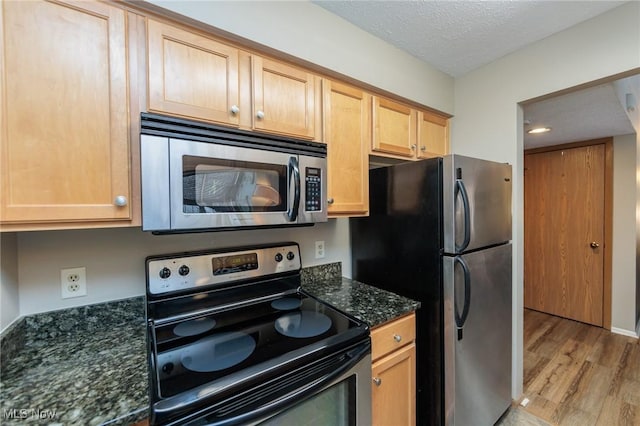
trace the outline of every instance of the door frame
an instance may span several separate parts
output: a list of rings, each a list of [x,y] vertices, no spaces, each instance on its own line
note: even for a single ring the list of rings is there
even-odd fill
[[[603,328],[611,331],[612,301],[612,264],[613,220],[613,137],[608,137],[571,143],[543,147],[524,150],[524,155],[556,151],[595,145],[604,145],[605,149],[604,192],[604,223],[603,274]]]

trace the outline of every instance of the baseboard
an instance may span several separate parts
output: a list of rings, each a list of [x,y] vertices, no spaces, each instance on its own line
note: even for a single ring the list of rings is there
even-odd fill
[[[636,331],[632,331],[624,329],[613,327],[611,328],[611,332],[613,333],[622,335],[634,338],[639,338],[640,334],[640,324],[639,322],[637,329],[636,327]]]

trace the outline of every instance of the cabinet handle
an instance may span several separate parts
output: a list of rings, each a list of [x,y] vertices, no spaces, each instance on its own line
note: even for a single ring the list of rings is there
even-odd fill
[[[329,198],[327,201],[327,203],[331,205],[332,204],[334,203],[334,199],[333,198]]]
[[[427,151],[426,150],[426,146],[421,146],[420,150],[423,152]]]
[[[416,150],[417,147],[416,144],[412,144],[411,147],[412,150]]]
[[[393,336],[394,340],[397,342],[401,342],[402,338],[401,336],[396,334],[396,335]]]
[[[232,105],[230,109],[231,113],[235,115],[236,114],[240,111],[239,107],[236,105]]]
[[[114,204],[119,207],[123,207],[127,205],[127,201],[128,202],[126,197],[122,195],[117,195],[114,201]]]
[[[382,384],[382,380],[380,378],[376,377],[372,379],[374,383],[376,386],[380,386]]]
[[[262,110],[258,110],[256,114],[256,117],[259,119],[263,119],[265,115],[263,111]]]

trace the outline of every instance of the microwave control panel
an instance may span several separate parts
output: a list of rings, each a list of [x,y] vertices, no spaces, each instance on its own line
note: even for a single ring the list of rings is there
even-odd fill
[[[321,178],[321,169],[317,168],[307,167],[305,169],[305,211],[322,211],[321,195],[322,191]]]

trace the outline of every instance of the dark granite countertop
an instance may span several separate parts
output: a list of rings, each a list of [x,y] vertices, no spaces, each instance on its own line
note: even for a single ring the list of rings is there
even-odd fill
[[[26,317],[11,332],[14,336],[3,335],[2,354],[2,368],[0,378],[0,425],[37,424],[44,425],[129,425],[147,417],[148,403],[148,381],[144,316],[144,297],[69,309]]]
[[[0,423],[4,425],[32,424],[55,425],[123,425],[132,424],[146,418],[148,413],[148,380],[143,296],[130,299],[30,316],[22,319],[2,335],[2,366],[0,378]],[[303,269],[303,289],[318,298],[366,322],[373,327],[415,310],[419,307],[419,303],[341,276],[340,263]]]
[[[371,328],[389,321],[416,310],[421,306],[419,302],[371,286],[354,280],[342,277],[340,273],[336,273],[332,268],[339,268],[339,264],[330,264],[311,268],[303,276],[302,288],[310,294],[335,307],[369,324]]]

